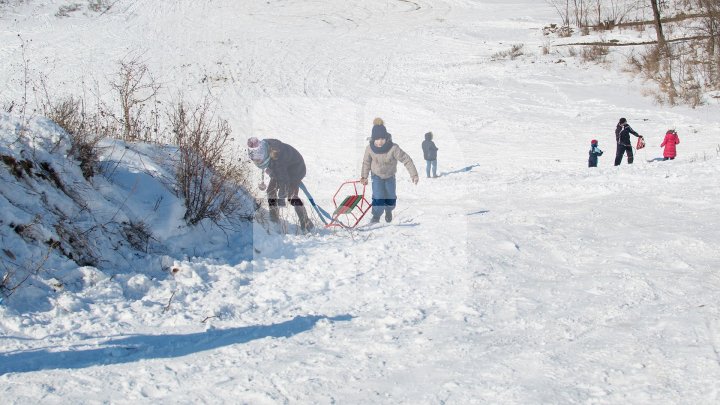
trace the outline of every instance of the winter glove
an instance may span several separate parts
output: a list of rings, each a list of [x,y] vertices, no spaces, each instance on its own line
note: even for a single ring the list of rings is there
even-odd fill
[[[413,176],[412,179],[413,184],[418,184],[419,178],[418,176]]]
[[[363,185],[367,185],[368,183],[368,179],[366,178],[362,178],[361,177],[360,182]]]

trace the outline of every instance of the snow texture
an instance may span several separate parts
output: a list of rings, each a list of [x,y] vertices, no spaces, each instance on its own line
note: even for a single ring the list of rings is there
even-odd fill
[[[659,106],[642,94],[649,85],[622,73],[623,55],[615,54],[606,66],[584,65],[559,46],[544,55],[543,46],[575,40],[543,36],[542,28],[558,19],[548,3],[535,0],[367,0],[362,2],[285,0],[143,1],[117,0],[103,13],[82,8],[62,18],[55,15],[65,1],[23,2],[3,8],[0,17],[0,103],[21,98],[24,67],[46,74],[53,94],[90,94],[116,73],[119,59],[139,54],[162,83],[166,96],[212,94],[233,129],[237,149],[251,136],[279,138],[299,149],[309,166],[305,183],[323,208],[332,209],[332,194],[343,181],[359,178],[362,156],[374,117],[382,117],[395,142],[411,155],[422,176],[415,187],[402,166],[398,168],[398,206],[392,223],[299,235],[288,208],[289,233],[268,232],[259,224],[244,223],[228,231],[207,222],[189,229],[183,221],[184,208],[173,189],[173,148],[104,140],[101,148],[105,172],[87,181],[68,154],[68,136],[52,122],[35,115],[0,114],[0,155],[36,163],[30,170],[0,162],[0,234],[2,269],[43,270],[0,304],[0,396],[3,403],[458,403],[718,404],[720,373],[720,214],[720,130],[716,101],[697,108]],[[647,140],[633,165],[613,167],[614,125],[623,116]],[[438,147],[438,179],[426,179],[420,144],[430,130]],[[662,137],[669,128],[676,128],[681,140],[675,161],[660,162]],[[139,248],[128,245],[126,232],[141,225],[151,235]],[[591,138],[606,152],[596,169],[586,168]],[[621,38],[648,39],[650,31],[622,31]],[[524,54],[513,59],[499,55],[520,43]]]

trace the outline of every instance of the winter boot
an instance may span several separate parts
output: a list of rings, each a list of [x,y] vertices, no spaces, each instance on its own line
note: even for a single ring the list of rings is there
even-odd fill
[[[390,222],[392,221],[392,211],[389,211],[389,210],[385,212],[385,221],[389,223]]]
[[[373,215],[370,221],[371,224],[378,223],[379,223],[380,219],[380,215]]]

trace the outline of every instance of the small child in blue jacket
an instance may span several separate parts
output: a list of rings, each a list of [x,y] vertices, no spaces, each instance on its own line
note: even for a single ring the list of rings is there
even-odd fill
[[[587,167],[597,167],[598,161],[598,157],[602,155],[603,151],[598,148],[598,141],[593,139],[591,142],[591,147],[589,151],[589,166]]]

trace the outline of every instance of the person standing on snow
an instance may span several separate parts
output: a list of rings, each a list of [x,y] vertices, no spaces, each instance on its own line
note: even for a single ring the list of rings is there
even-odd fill
[[[418,183],[419,177],[415,166],[411,158],[396,144],[392,143],[391,136],[386,130],[382,119],[376,118],[373,123],[373,127],[370,141],[364,153],[360,182],[364,185],[368,185],[368,177],[372,172],[372,214],[371,223],[378,223],[384,210],[386,222],[392,222],[392,212],[396,205],[396,174],[398,161],[404,164],[414,184]]]
[[[591,147],[589,151],[589,163],[588,161],[589,166],[587,167],[597,167],[598,161],[598,157],[602,155],[603,151],[599,149],[597,140],[593,139],[591,142]]]
[[[662,143],[659,147],[664,147],[663,160],[673,160],[676,156],[676,145],[679,144],[679,137],[674,129],[668,130]]]
[[[624,153],[627,153],[627,160],[628,164],[632,164],[634,159],[632,147],[630,143],[630,133],[641,139],[645,139],[631,128],[627,122],[626,118],[620,118],[615,130],[617,144],[617,148],[615,162],[615,167],[621,164]]]
[[[295,148],[276,139],[266,139],[260,140],[254,136],[247,141],[249,157],[257,167],[263,170],[263,179],[266,172],[269,176],[270,180],[267,186],[267,193],[270,218],[273,222],[279,222],[279,207],[284,207],[286,198],[294,208],[299,220],[301,230],[306,231],[311,230],[313,225],[302,202],[298,196],[300,183],[306,174],[306,167],[303,157]]]
[[[429,179],[431,176],[431,167],[432,169],[433,178],[437,178],[437,153],[438,149],[435,144],[432,140],[433,136],[432,132],[425,133],[425,139],[422,143],[423,154],[426,161],[426,174]]]

